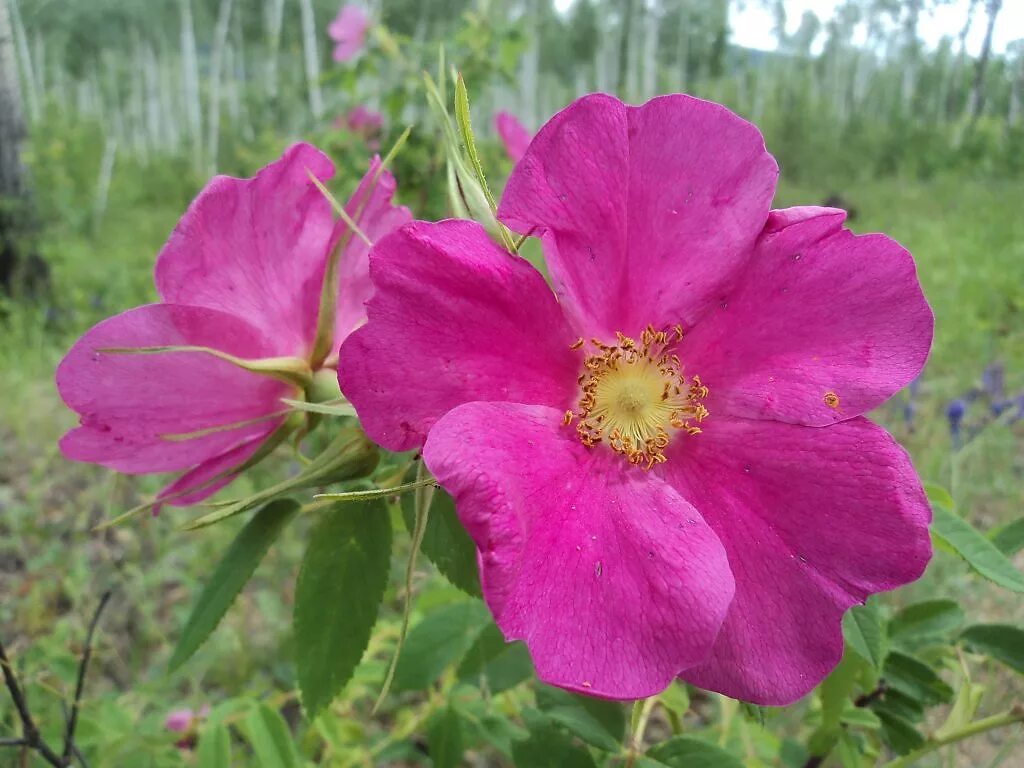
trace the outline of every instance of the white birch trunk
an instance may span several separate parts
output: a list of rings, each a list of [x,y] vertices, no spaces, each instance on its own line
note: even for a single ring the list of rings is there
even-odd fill
[[[32,61],[28,46],[26,32],[21,20],[17,0],[10,0],[10,6],[9,23],[12,29],[13,38],[16,49],[24,87],[24,98],[30,120],[34,121],[39,117],[40,107],[40,95],[37,88],[37,83]]]
[[[311,0],[299,0],[302,26],[305,70],[306,76],[310,109],[312,116],[319,121],[323,114],[324,110],[322,94],[320,84],[320,65],[317,42],[317,33],[314,12]]]
[[[279,92],[279,54],[283,22],[284,0],[266,0],[264,5],[267,49],[266,74],[265,82],[267,95],[272,99],[276,99]]]
[[[191,0],[180,0],[182,21],[181,36],[181,52],[183,87],[183,96],[187,121],[187,132],[192,146],[193,160],[196,168],[202,167],[202,110],[200,98],[198,65],[191,7]]]
[[[215,32],[211,57],[210,78],[210,93],[208,109],[207,134],[207,149],[206,154],[208,171],[211,175],[216,172],[219,147],[222,71],[230,24],[233,0],[221,0]]]

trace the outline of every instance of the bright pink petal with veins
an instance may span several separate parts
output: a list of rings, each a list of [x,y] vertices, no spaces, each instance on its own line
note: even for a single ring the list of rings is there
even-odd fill
[[[370,322],[350,335],[340,350],[339,383],[343,394],[353,403],[368,435],[387,449],[401,451],[421,446],[434,421],[456,406],[476,399],[553,405],[564,412],[577,396],[577,382],[583,355],[568,349],[576,339],[544,278],[526,261],[497,247],[479,224],[452,219],[439,223],[414,222],[379,242],[370,253],[370,271],[376,291],[367,305]]]
[[[650,323],[662,329],[680,323],[688,327],[725,293],[747,261],[768,214],[779,170],[756,127],[719,105],[683,95],[660,96],[639,107],[628,106],[611,96],[599,94],[580,98],[549,121],[535,137],[508,182],[499,207],[499,217],[516,232],[541,235],[550,269],[560,297],[584,334],[613,339],[616,330],[635,336]]]
[[[177,471],[214,457],[267,429],[266,420],[190,438],[183,437],[189,433],[251,421],[284,409],[279,399],[295,390],[282,382],[253,374],[204,352],[128,353],[101,352],[109,348],[169,346],[206,346],[246,359],[270,356],[268,339],[245,321],[214,309],[168,304],[142,306],[103,321],[84,335],[61,362],[56,375],[58,389],[66,404],[80,415],[81,426],[64,435],[60,446],[66,458],[97,463],[127,473]]]
[[[725,546],[736,585],[735,596],[709,661],[682,674],[690,683],[737,698],[765,705],[787,705],[809,692],[832,670],[843,652],[842,612],[877,592],[893,589],[920,577],[930,557],[930,509],[908,455],[883,429],[860,417],[822,429],[767,421],[710,419],[699,436],[677,440],[669,447],[669,460],[657,471],[699,510]]]
[[[456,503],[458,514],[480,551],[481,580],[486,600],[506,638],[525,641],[541,680],[568,689],[613,699],[641,699],[662,691],[680,671],[704,660],[714,640],[733,594],[733,582],[722,546],[698,513],[668,485],[606,451],[586,449],[561,422],[558,409],[507,403],[471,403],[452,410],[434,425],[424,449],[424,461]]]
[[[251,180],[216,176],[190,205],[158,257],[154,278],[164,302],[210,307],[236,315],[260,330],[271,342],[273,355],[305,356],[313,341],[328,247],[335,220],[329,203],[309,178],[309,172],[324,181],[334,174],[333,164],[321,151],[307,144],[295,144],[279,160],[263,168]]]
[[[392,201],[396,187],[395,179],[389,171],[381,171],[381,160],[376,156],[345,209],[371,242],[377,242],[413,219],[407,207],[394,205]],[[335,344],[340,345],[350,332],[366,321],[365,303],[374,292],[369,272],[369,247],[359,236],[351,235],[339,261],[339,290]],[[335,243],[349,228],[340,219],[335,232]]]
[[[504,145],[507,153],[512,162],[517,163],[524,155],[533,137],[515,116],[505,110],[495,114],[495,126]]]
[[[773,212],[741,282],[684,338],[678,352],[688,369],[699,375],[712,392],[707,404],[713,417],[727,414],[822,426],[856,416],[881,404],[918,375],[927,357],[933,334],[933,316],[920,288],[912,256],[895,241],[881,234],[856,236],[842,227],[844,212],[833,209],[806,207]]]

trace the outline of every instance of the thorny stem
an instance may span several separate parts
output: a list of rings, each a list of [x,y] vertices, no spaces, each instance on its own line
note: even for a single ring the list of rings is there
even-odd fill
[[[943,747],[994,729],[1017,723],[1024,723],[1024,706],[1017,704],[1008,711],[975,721],[957,730],[952,731],[941,737],[934,736],[925,744],[919,748],[903,756],[884,764],[881,768],[903,768],[911,765],[920,758]]]

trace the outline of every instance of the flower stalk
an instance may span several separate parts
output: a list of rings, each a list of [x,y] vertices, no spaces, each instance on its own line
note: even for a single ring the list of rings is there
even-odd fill
[[[922,757],[943,747],[959,742],[988,731],[1014,724],[1024,723],[1024,705],[1017,704],[1008,711],[975,721],[955,730],[950,731],[942,735],[933,735],[929,741],[917,749],[905,755],[883,764],[882,768],[905,768],[912,765]]]

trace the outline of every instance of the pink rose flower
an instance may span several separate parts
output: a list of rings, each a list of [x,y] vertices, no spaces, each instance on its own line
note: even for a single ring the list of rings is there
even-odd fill
[[[297,396],[297,385],[251,371],[205,351],[170,351],[158,353],[105,352],[109,349],[165,347],[205,347],[248,361],[284,359],[294,367],[313,366],[309,358],[315,334],[327,255],[347,230],[307,173],[327,181],[335,171],[330,159],[311,145],[297,144],[250,180],[216,176],[189,207],[158,257],[154,276],[160,302],[131,309],[96,325],[75,344],[57,369],[56,380],[61,397],[80,417],[80,425],[63,436],[59,447],[68,459],[100,464],[130,474],[187,471],[159,494],[169,505],[191,505],[207,497],[234,479],[232,471],[252,457],[288,415],[280,398]],[[351,215],[359,214],[361,229],[372,239],[381,237],[410,220],[409,210],[391,204],[396,182],[386,171],[372,184],[381,162],[376,158],[347,207]],[[372,289],[368,274],[368,247],[358,237],[350,237],[341,257],[335,345],[365,319],[363,304]]]
[[[531,135],[518,119],[507,111],[500,111],[495,116],[495,126],[504,145],[507,153],[513,163],[517,163],[524,155],[532,139]]]
[[[355,132],[364,133],[370,135],[378,133],[383,128],[383,118],[380,113],[370,109],[364,105],[360,104],[350,110],[345,119],[346,126],[350,131]]]
[[[328,35],[335,43],[333,58],[335,62],[346,62],[357,56],[364,47],[366,35],[370,22],[367,14],[361,6],[350,3],[342,6],[336,17],[328,26]]]
[[[369,321],[342,345],[339,382],[371,437],[396,452],[422,447],[425,464],[454,498],[461,521],[477,544],[484,597],[505,637],[525,641],[542,681],[614,700],[648,697],[677,677],[749,702],[782,705],[802,697],[828,674],[842,654],[841,615],[851,606],[920,577],[930,557],[930,510],[908,456],[888,434],[862,416],[917,376],[927,357],[934,325],[909,252],[884,235],[856,236],[844,229],[842,210],[807,207],[770,211],[779,171],[756,128],[719,105],[682,95],[665,96],[634,108],[606,95],[590,95],[562,110],[541,129],[510,178],[498,214],[512,230],[541,237],[555,292],[528,262],[495,246],[481,227],[468,221],[414,222],[377,244],[370,257],[375,294],[368,304]]]

